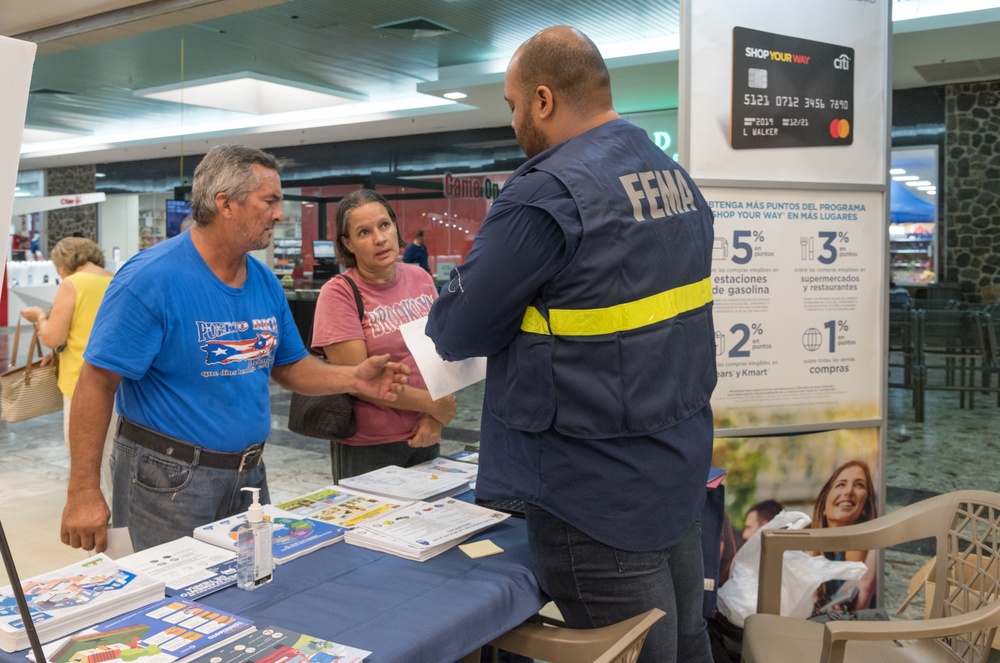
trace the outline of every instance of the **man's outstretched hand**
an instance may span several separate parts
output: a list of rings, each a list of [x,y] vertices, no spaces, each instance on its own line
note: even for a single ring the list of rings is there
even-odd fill
[[[411,369],[407,366],[398,362],[390,362],[388,354],[370,357],[355,367],[356,392],[384,400],[395,401],[407,382]]]

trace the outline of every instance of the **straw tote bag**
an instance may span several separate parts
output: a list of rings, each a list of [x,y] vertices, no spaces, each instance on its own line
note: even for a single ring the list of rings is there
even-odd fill
[[[54,361],[50,366],[40,367],[43,353],[36,326],[33,331],[25,366],[16,368],[21,321],[19,315],[9,370],[0,375],[0,419],[9,422],[18,422],[59,411],[63,409],[63,397],[57,385],[58,367],[58,353],[54,353]],[[37,347],[38,361],[31,362]]]

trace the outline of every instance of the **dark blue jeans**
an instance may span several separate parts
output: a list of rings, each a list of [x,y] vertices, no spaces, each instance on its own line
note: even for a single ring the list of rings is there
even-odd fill
[[[616,549],[599,542],[544,510],[528,505],[526,514],[529,540],[535,574],[543,590],[556,604],[568,625],[573,628],[593,628],[614,624],[657,607],[667,614],[651,628],[637,663],[712,663],[709,639],[702,613],[704,578],[700,536],[700,521],[696,521],[680,541],[665,550],[649,552],[633,552]]]
[[[250,492],[241,491],[242,487],[260,487],[260,504],[270,503],[263,460],[252,469],[241,471],[200,466],[197,462],[181,462],[171,457],[142,447],[120,435],[116,437],[111,460],[114,488],[111,521],[118,527],[127,526],[134,549],[139,551],[184,536],[191,536],[195,527],[245,511],[253,501]]]

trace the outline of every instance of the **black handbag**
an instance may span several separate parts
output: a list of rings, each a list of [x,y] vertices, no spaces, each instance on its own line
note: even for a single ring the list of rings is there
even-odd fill
[[[356,434],[356,420],[354,412],[354,397],[348,394],[334,394],[315,396],[308,396],[293,392],[289,408],[288,427],[291,432],[315,438],[331,440],[336,439],[340,440],[349,438]],[[341,274],[351,287],[354,293],[359,319],[364,317],[364,308],[360,293],[352,279]]]

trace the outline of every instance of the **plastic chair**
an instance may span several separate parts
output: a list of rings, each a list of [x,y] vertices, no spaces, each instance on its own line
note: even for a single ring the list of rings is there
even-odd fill
[[[793,530],[765,530],[762,535],[758,614],[747,617],[742,650],[743,663],[840,663],[847,661],[889,663],[942,661],[972,663],[986,663],[1000,618],[1000,583],[998,579],[1000,512],[1000,494],[983,491],[956,491],[913,504],[875,520],[840,528]],[[788,550],[834,551],[876,549],[925,538],[936,540],[937,556],[932,576],[937,584],[928,619],[907,621],[832,621],[825,624],[778,616],[783,553]]]
[[[609,626],[591,629],[574,629],[551,625],[530,620],[488,643],[493,647],[550,663],[633,663],[638,657],[650,628],[666,614],[661,610],[654,608],[648,612]]]

